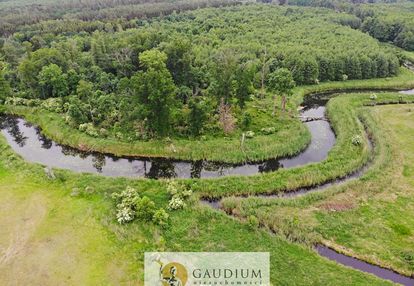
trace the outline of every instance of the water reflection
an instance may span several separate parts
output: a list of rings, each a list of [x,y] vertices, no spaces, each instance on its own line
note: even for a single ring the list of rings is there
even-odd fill
[[[258,163],[247,163],[238,165],[200,160],[196,161],[182,161],[163,158],[122,158],[98,153],[81,151],[77,149],[57,144],[43,135],[40,129],[29,124],[23,119],[11,116],[2,116],[0,122],[0,128],[11,147],[27,161],[39,163],[47,166],[71,170],[77,172],[97,173],[107,176],[143,177],[148,178],[210,178],[234,175],[253,175],[259,173],[273,172],[283,167],[287,168],[323,160],[335,142],[335,137],[327,122],[317,121],[307,123],[312,135],[312,142],[305,152],[291,158],[279,160],[274,158]],[[316,103],[312,101],[308,107],[303,112],[303,116],[324,116],[325,108],[319,104],[325,104],[326,101]]]

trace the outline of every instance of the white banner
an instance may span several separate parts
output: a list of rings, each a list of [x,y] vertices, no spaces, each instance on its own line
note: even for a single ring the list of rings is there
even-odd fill
[[[145,286],[191,286],[196,285],[200,286],[221,285],[245,285],[266,286],[270,286],[270,256],[268,252],[205,252],[192,253],[188,252],[184,253],[172,252],[152,252],[150,253],[145,253]]]

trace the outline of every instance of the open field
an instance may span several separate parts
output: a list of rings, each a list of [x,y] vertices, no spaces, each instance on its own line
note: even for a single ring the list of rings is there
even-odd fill
[[[186,210],[172,213],[170,229],[165,230],[146,223],[135,222],[127,226],[119,226],[113,217],[112,203],[106,194],[112,190],[117,190],[128,184],[145,193],[160,205],[166,204],[166,196],[158,182],[145,180],[129,181],[125,179],[110,180],[94,176],[78,176],[65,172],[56,172],[57,180],[49,181],[39,166],[30,166],[12,154],[1,137],[0,186],[2,208],[0,241],[1,257],[0,275],[5,285],[18,285],[29,283],[48,285],[95,285],[99,284],[112,285],[142,285],[142,253],[153,249],[170,251],[271,251],[272,283],[295,285],[368,285],[389,285],[391,284],[365,274],[339,266],[320,257],[313,251],[306,247],[270,234],[264,230],[253,229],[247,225],[208,208],[197,204]],[[74,187],[81,189],[92,185],[96,191],[92,194],[83,194],[74,197],[70,195]]]

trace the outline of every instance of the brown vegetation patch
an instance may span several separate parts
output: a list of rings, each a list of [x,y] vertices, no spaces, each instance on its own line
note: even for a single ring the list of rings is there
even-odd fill
[[[335,212],[346,211],[354,208],[355,207],[354,203],[350,202],[326,202],[319,206],[322,208],[322,209]]]

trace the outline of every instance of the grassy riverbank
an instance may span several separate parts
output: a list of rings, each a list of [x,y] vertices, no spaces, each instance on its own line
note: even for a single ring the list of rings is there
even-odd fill
[[[212,180],[206,180],[194,181],[194,188],[204,197],[213,198],[224,197],[233,195],[272,194],[290,191],[305,187],[316,186],[331,180],[345,176],[359,169],[366,164],[370,156],[366,138],[359,146],[352,145],[352,139],[356,136],[365,137],[365,132],[363,126],[357,118],[363,119],[363,112],[358,109],[365,104],[371,104],[370,94],[352,94],[350,95],[342,95],[333,99],[328,103],[327,110],[331,123],[337,136],[337,141],[335,145],[328,155],[327,159],[319,163],[309,164],[304,166],[291,169],[282,169],[277,172],[263,174],[255,176],[241,177],[225,177]],[[398,103],[401,95],[394,93],[377,93],[378,97],[376,103],[387,102],[385,103],[394,102]],[[414,102],[414,97],[405,95],[402,100]],[[368,131],[375,134],[368,123]]]
[[[283,157],[298,153],[306,147],[310,140],[310,135],[305,126],[294,117],[297,113],[296,109],[306,94],[335,90],[364,89],[400,89],[414,87],[414,77],[411,72],[403,68],[397,77],[391,78],[337,82],[327,82],[319,85],[296,87],[293,98],[288,106],[288,114],[283,114],[278,110],[276,117],[272,117],[273,104],[270,96],[262,100],[255,100],[249,103],[248,112],[253,115],[251,129],[257,134],[254,138],[246,140],[242,147],[240,142],[241,136],[240,132],[229,137],[196,139],[192,140],[186,139],[173,139],[142,141],[131,143],[110,139],[91,137],[67,125],[61,115],[43,110],[19,106],[7,106],[7,112],[24,116],[29,121],[40,126],[47,136],[59,143],[77,148],[122,156],[165,157],[187,160],[197,160],[204,159],[215,161],[234,163],[239,163],[247,161],[260,161],[268,158]],[[275,127],[277,133],[269,135],[259,135],[262,127]],[[286,138],[289,138],[289,144],[286,144]]]
[[[414,119],[414,105],[391,105],[387,106],[367,107],[361,110],[364,117],[372,129],[377,140],[374,163],[362,178],[320,193],[312,193],[293,199],[262,199],[258,198],[242,199],[229,199],[223,203],[241,217],[256,216],[261,223],[292,240],[305,241],[309,243],[321,242],[339,251],[394,270],[411,276],[414,272],[412,229],[414,229],[413,198],[414,183],[412,179],[414,174],[413,162],[414,156],[414,149],[411,143],[414,137],[414,131],[412,123]]]
[[[264,230],[258,230],[225,215],[195,203],[183,211],[172,212],[169,229],[161,229],[149,223],[135,222],[126,226],[119,226],[115,221],[112,201],[109,197],[110,192],[122,190],[127,184],[136,187],[139,192],[148,196],[156,202],[157,206],[166,206],[167,196],[162,182],[150,180],[109,179],[97,176],[75,174],[64,171],[56,171],[56,180],[49,180],[40,166],[25,163],[11,151],[3,137],[0,137],[0,202],[3,207],[0,212],[0,279],[4,284],[71,285],[143,285],[143,252],[149,251],[271,251],[271,282],[278,285],[392,285],[372,276],[340,266],[319,256],[310,249],[270,234]],[[73,189],[84,190],[89,187],[88,192],[81,191],[79,195],[71,195]]]
[[[61,115],[38,108],[19,106],[7,106],[7,112],[23,116],[29,121],[41,127],[45,135],[57,142],[76,148],[121,156],[158,157],[166,157],[187,160],[194,160],[207,159],[213,161],[233,163],[241,163],[247,161],[260,161],[267,158],[288,156],[298,153],[306,147],[310,140],[310,134],[306,127],[292,115],[297,111],[292,107],[287,114],[280,114],[272,117],[273,103],[270,97],[259,100],[257,99],[249,103],[247,111],[251,116],[252,123],[249,129],[256,134],[253,138],[246,139],[241,145],[242,132],[240,131],[226,137],[204,137],[192,139],[168,138],[159,140],[139,141],[131,143],[108,138],[94,138],[67,125]],[[260,129],[273,127],[277,131],[269,135],[263,135]],[[285,144],[285,138],[290,138],[290,144]]]

